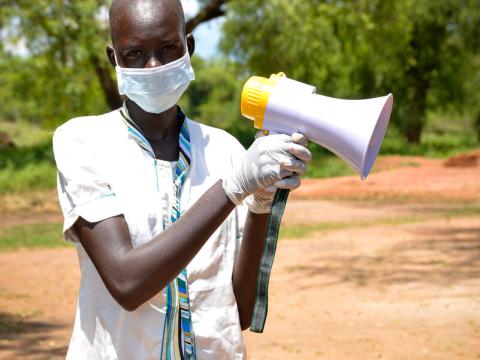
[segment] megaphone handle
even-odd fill
[[[268,310],[268,289],[270,276],[276,251],[279,232],[281,221],[286,205],[290,190],[278,189],[275,195],[268,223],[265,243],[258,274],[257,283],[257,290],[255,303],[250,330],[257,333],[263,333]]]

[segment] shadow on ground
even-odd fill
[[[0,312],[0,359],[3,354],[8,354],[9,358],[16,359],[34,355],[36,358],[43,359],[62,358],[66,355],[67,348],[63,346],[56,346],[55,338],[52,334],[55,330],[65,328],[66,324],[54,324],[32,320],[27,317]]]
[[[476,280],[480,279],[480,226],[468,228],[434,229],[428,227],[410,230],[417,239],[411,241],[397,242],[390,247],[382,248],[371,254],[360,255],[354,254],[350,251],[339,251],[335,254],[326,254],[315,259],[312,263],[317,264],[312,266],[296,266],[288,269],[293,272],[301,272],[311,277],[320,276],[327,279],[319,284],[326,286],[344,283],[352,283],[357,286],[381,285],[379,286],[413,283],[425,284],[425,283],[443,286],[452,285],[461,281]]]

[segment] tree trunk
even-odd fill
[[[430,82],[427,74],[429,73],[432,65],[428,61],[426,62],[417,61],[415,65],[411,65],[407,73],[410,91],[408,92],[409,110],[405,120],[404,134],[409,144],[419,144],[424,126],[426,107],[427,98],[430,87]],[[415,28],[413,33],[414,35],[410,44],[416,59],[420,59],[423,50],[422,47],[422,40],[420,32],[418,28]]]
[[[422,130],[423,132],[423,123],[419,121],[416,122],[412,124],[411,125],[410,123],[406,130],[406,136],[408,143],[413,144],[419,144],[421,140]]]
[[[410,44],[413,55],[416,61],[410,67],[407,73],[409,86],[408,99],[410,106],[410,110],[407,115],[405,133],[408,142],[416,144],[420,143],[422,132],[424,128],[426,117],[427,99],[431,86],[432,73],[440,67],[440,58],[441,50],[446,38],[447,31],[446,26],[433,21],[427,22],[415,23]],[[451,18],[451,11],[447,9],[445,15],[447,18]]]
[[[117,84],[111,73],[110,65],[105,62],[101,61],[97,54],[90,54],[90,62],[92,65],[100,82],[101,87],[103,91],[105,99],[109,107],[113,110],[117,109],[122,106],[123,100],[119,94]]]
[[[414,69],[410,72],[413,82],[412,91],[410,99],[410,107],[407,122],[406,120],[405,136],[409,144],[419,144],[421,140],[421,136],[424,128],[427,97],[429,86],[430,88],[429,82],[421,78],[418,73],[418,69]]]
[[[478,141],[480,144],[480,109],[479,109],[476,115],[476,116],[474,124],[474,128],[476,132]]]

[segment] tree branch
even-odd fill
[[[197,26],[204,22],[206,22],[215,18],[220,17],[225,15],[225,10],[221,7],[231,0],[212,0],[200,10],[196,16],[195,16],[186,23],[186,29],[187,33],[191,33]]]

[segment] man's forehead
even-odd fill
[[[161,1],[153,1],[133,1],[131,11],[137,16],[139,21],[150,22],[154,20],[160,10],[161,6]]]
[[[166,18],[178,20],[178,25],[183,29],[185,22],[183,10],[182,6],[179,0],[113,0],[110,12],[110,22],[112,38],[123,22],[127,21],[142,24],[151,24],[163,18]]]

